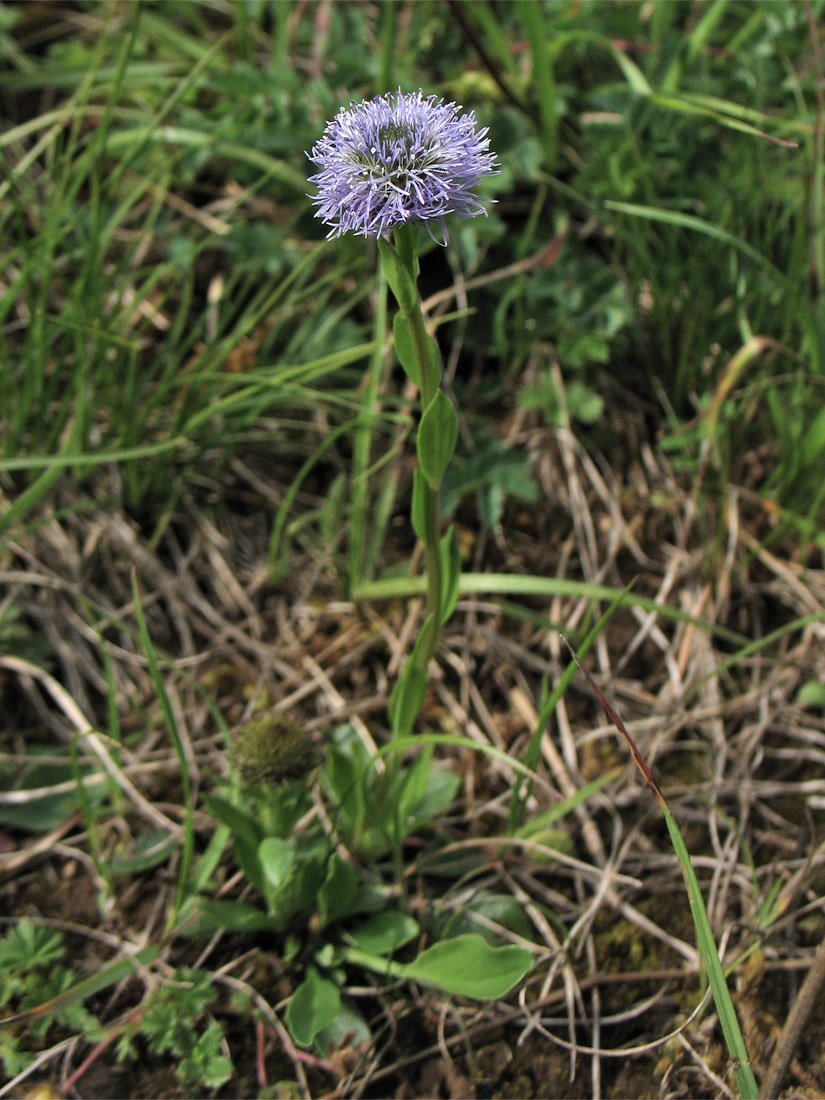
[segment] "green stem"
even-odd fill
[[[403,965],[382,956],[364,950],[355,946],[344,946],[340,952],[341,960],[355,966],[362,967],[391,980],[403,977]]]
[[[443,566],[440,533],[440,486],[455,445],[458,431],[457,413],[441,390],[441,369],[434,343],[427,331],[418,288],[418,225],[409,223],[394,230],[392,243],[385,237],[377,239],[378,248],[385,277],[399,306],[399,313],[393,325],[396,353],[405,371],[419,389],[421,416],[416,443],[419,463],[414,485],[412,511],[413,528],[423,544],[425,554],[427,606],[425,623],[410,658],[406,662],[390,698],[389,715],[394,737],[403,737],[411,732],[425,695],[429,662],[435,654],[444,614],[450,610],[456,596],[460,563],[454,534],[445,542]]]
[[[439,546],[440,526],[440,490],[427,484],[424,497],[424,547],[427,577],[427,605],[426,636],[418,655],[420,665],[425,671],[435,652],[440,631],[440,614],[442,587],[442,573]],[[417,294],[414,308],[404,313],[410,328],[420,377],[420,404],[422,415],[434,399],[440,387],[440,377],[437,366],[430,352],[429,340],[419,298]]]
[[[428,487],[426,491],[425,504],[425,553],[428,583],[427,598],[427,637],[419,653],[420,666],[426,670],[430,659],[434,656],[440,632],[440,612],[442,583],[439,544],[439,492]]]
[[[697,934],[697,942],[702,960],[706,968],[718,1016],[727,1048],[734,1062],[734,1071],[742,1100],[756,1100],[758,1091],[733,1003],[719,956],[705,905],[694,869],[680,830],[660,792],[659,800],[674,849],[681,865],[687,888],[690,907]]]

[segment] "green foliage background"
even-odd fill
[[[461,329],[466,354],[481,357],[486,385],[517,387],[530,358],[550,348],[571,391],[573,409],[603,438],[618,389],[644,394],[655,429],[667,431],[689,465],[710,425],[720,477],[742,478],[741,459],[767,438],[775,442],[754,485],[788,508],[810,536],[821,514],[825,424],[821,415],[825,344],[819,289],[823,263],[822,162],[810,27],[819,6],[800,3],[483,3],[308,6],[239,2],[221,11],[209,5],[88,4],[83,28],[25,6],[3,8],[2,262],[0,415],[4,465],[18,497],[5,525],[26,514],[68,469],[81,484],[96,464],[120,461],[127,506],[140,510],[169,499],[178,474],[202,460],[261,442],[294,450],[294,414],[322,399],[339,418],[355,409],[355,389],[374,336],[367,307],[375,258],[355,239],[325,245],[306,198],[307,150],[339,105],[390,86],[425,88],[475,108],[503,165],[490,218],[453,226],[455,250],[429,257],[432,287],[443,286],[445,263],[468,276],[504,268],[560,241],[558,259],[473,292],[474,321]],[[754,335],[770,343],[731,379],[729,364]],[[553,383],[538,378],[523,399],[554,409]],[[682,429],[698,415],[703,417],[693,437]],[[243,342],[252,340],[252,362],[242,360]]]

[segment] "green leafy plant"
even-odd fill
[[[81,489],[91,487],[96,469],[113,462],[120,466],[127,508],[141,512],[150,498],[175,499],[174,482],[217,443],[253,439],[265,419],[270,443],[273,419],[314,403],[307,393],[313,376],[324,377],[366,356],[359,328],[346,315],[363,292],[358,289],[341,310],[320,247],[306,251],[294,230],[300,212],[276,229],[266,219],[237,223],[230,208],[222,218],[178,219],[164,202],[170,188],[190,188],[215,158],[229,158],[249,195],[273,185],[285,196],[304,195],[305,178],[285,157],[302,149],[308,135],[305,100],[294,94],[301,78],[286,65],[264,78],[245,61],[228,62],[225,38],[203,45],[198,24],[171,34],[165,20],[135,5],[116,34],[100,33],[91,47],[79,39],[57,44],[43,73],[12,76],[10,85],[28,88],[54,79],[66,90],[53,109],[5,128],[0,141],[0,225],[4,241],[3,269],[12,273],[0,290],[0,316],[5,322],[23,308],[32,324],[1,326],[0,349],[6,367],[0,378],[0,471],[15,485],[14,501],[0,518],[0,535],[23,522],[69,478]],[[199,270],[218,253],[232,273],[208,307],[198,286]],[[138,241],[152,236],[162,252],[143,257]],[[159,338],[154,354],[144,362],[141,348]],[[222,86],[233,89],[233,98],[217,94]]]
[[[14,768],[5,761],[0,764],[0,779],[7,798],[0,800],[0,823],[35,832],[57,827],[64,822],[84,803],[90,807],[98,807],[107,794],[107,782],[90,763],[82,763],[76,769],[68,752],[55,750],[54,746],[33,743],[27,746],[26,757],[22,766]]]
[[[0,1006],[13,1013],[23,1013],[63,993],[76,982],[73,971],[63,965],[65,950],[61,934],[25,919],[18,922],[0,941]],[[80,1003],[68,1003],[29,1021],[28,1033],[5,1029],[0,1030],[0,1053],[6,1073],[11,1078],[22,1072],[35,1059],[37,1046],[55,1025],[82,1034],[89,1040],[100,1040],[105,1031],[95,1017]]]
[[[442,488],[442,512],[451,518],[463,497],[473,494],[480,519],[485,528],[495,528],[501,520],[506,499],[510,498],[529,504],[535,503],[538,498],[538,490],[532,472],[530,458],[514,448],[509,448],[493,437],[485,425],[473,432],[473,449],[459,449],[445,476]]]
[[[216,1088],[227,1081],[234,1071],[220,1024],[214,1020],[202,1028],[199,1022],[216,995],[210,977],[204,973],[184,968],[176,972],[147,997],[139,1007],[127,1015],[126,1022],[108,1028],[83,1003],[96,992],[124,978],[131,968],[118,963],[91,979],[79,980],[74,970],[63,965],[66,951],[61,933],[23,919],[0,940],[0,1006],[14,1015],[0,1027],[0,1054],[6,1074],[11,1080],[24,1072],[33,1062],[48,1033],[55,1027],[81,1036],[101,1050],[116,1037],[117,1060],[133,1060],[140,1056],[139,1043],[144,1041],[152,1053],[174,1055],[177,1078],[185,1088]],[[144,952],[145,962],[151,957]]]
[[[189,910],[197,913],[200,931],[271,931],[284,936],[283,958],[302,976],[290,998],[285,1020],[296,1043],[326,1052],[327,1045],[354,1023],[359,1039],[370,1038],[369,1026],[356,1004],[340,992],[348,969],[359,968],[397,981],[412,980],[455,994],[479,998],[503,996],[532,966],[532,953],[522,946],[496,944],[478,932],[459,927],[447,937],[417,952],[413,946],[431,927],[411,915],[396,885],[403,882],[400,847],[411,835],[428,836],[437,847],[438,821],[457,793],[458,775],[434,765],[431,747],[423,747],[412,763],[382,770],[351,725],[333,731],[317,776],[334,830],[331,836],[313,810],[311,744],[295,722],[275,717],[254,719],[240,734],[232,751],[242,774],[266,775],[265,781],[251,784],[229,780],[204,798],[207,808],[230,833],[237,863],[260,897],[260,903],[196,898]]]
[[[539,410],[546,423],[555,427],[561,426],[564,422],[563,410],[571,420],[587,425],[595,423],[601,418],[604,408],[604,402],[599,394],[582,382],[573,381],[560,393],[556,379],[549,372],[534,384],[524,388],[519,395],[519,403],[522,408]]]
[[[809,610],[823,537],[825,200],[818,1],[694,4],[461,0],[431,4],[338,5],[272,4],[105,5],[80,1],[65,19],[60,6],[0,5],[0,45],[5,67],[0,169],[0,567],[14,594],[0,604],[3,700],[13,697],[0,766],[0,823],[12,832],[57,829],[78,813],[102,911],[128,877],[168,864],[173,883],[159,941],[83,977],[68,970],[39,926],[5,948],[12,1020],[0,1033],[7,1072],[20,1072],[58,1027],[97,1036],[79,1006],[162,954],[173,979],[135,1010],[134,1046],[182,1063],[182,1088],[212,1087],[229,1069],[203,975],[173,970],[189,919],[205,930],[246,933],[282,963],[291,994],[285,1016],[293,1041],[318,1053],[369,1032],[348,980],[422,984],[464,996],[495,996],[520,974],[521,955],[488,953],[534,935],[520,903],[482,888],[453,908],[427,876],[453,870],[457,776],[439,753],[469,750],[463,739],[412,731],[441,724],[425,690],[458,594],[500,608],[504,620],[555,631],[538,607],[577,601],[583,631],[620,592],[627,554],[578,580],[582,556],[565,557],[573,574],[488,563],[463,575],[452,519],[468,494],[483,525],[498,526],[508,497],[540,505],[529,459],[468,418],[468,410],[521,407],[525,426],[570,424],[607,465],[623,428],[612,401],[643,409],[651,450],[617,502],[633,539],[654,559],[661,523],[688,492],[695,522],[666,546],[701,553],[708,598],[645,581],[625,602],[654,646],[685,627],[724,647],[722,693],[760,674],[740,633],[761,596],[736,601],[737,580],[747,569],[754,590],[775,556],[791,568],[765,597],[769,639],[788,584]],[[336,574],[353,601],[392,601],[423,598],[427,607],[390,705],[391,745],[375,753],[362,727],[342,726],[311,745],[300,723],[258,716],[240,731],[229,776],[204,797],[202,742],[189,743],[190,700],[203,700],[196,674],[176,695],[179,650],[154,651],[167,608],[146,554],[175,559],[187,588],[172,614],[187,647],[209,645],[201,581],[186,573],[193,515],[250,519],[257,535],[231,547],[246,564],[267,538],[275,583],[306,557]],[[426,84],[475,108],[488,126],[502,175],[486,181],[490,215],[453,225],[449,251],[398,225],[372,241],[320,242],[306,203],[305,151],[342,100]],[[535,721],[518,759],[500,756],[512,781],[505,838],[566,850],[568,799],[535,813],[534,785],[565,676],[543,684]],[[70,751],[41,732],[44,691],[33,737],[15,710],[56,666],[54,683],[83,710]],[[140,627],[129,633],[128,595],[99,580],[110,522],[128,530],[147,599],[134,589]],[[635,499],[662,444],[673,481],[654,516]],[[763,931],[792,895],[760,883],[768,867],[753,866],[754,926]],[[79,645],[50,646],[33,613],[55,594]],[[816,666],[787,644],[802,672],[794,701],[818,722],[824,698]],[[213,899],[230,843],[246,892],[242,901]],[[667,805],[662,804],[700,925],[702,901]],[[687,637],[675,667],[697,697]],[[427,575],[403,560],[415,535]],[[21,890],[9,911],[15,916],[38,903]],[[244,470],[241,500],[222,475]],[[439,690],[452,690],[457,665],[445,664]],[[144,720],[156,740],[142,770]],[[578,808],[604,778],[577,787]],[[417,300],[437,283],[437,308]],[[575,764],[580,730],[563,747]],[[725,1034],[741,1061],[724,1002]],[[450,387],[439,376],[449,348]],[[412,501],[403,498],[417,459]],[[530,899],[553,922],[553,905]],[[666,582],[681,580],[672,556]],[[417,424],[415,454],[403,451]],[[452,292],[457,312],[440,312]]]
[[[229,1080],[234,1071],[231,1059],[224,1051],[225,1040],[219,1023],[215,1020],[199,1030],[198,1022],[215,998],[215,991],[209,976],[202,972],[183,968],[159,988],[148,996],[141,1006],[137,1021],[127,1026],[117,1041],[117,1060],[133,1060],[140,1055],[135,1041],[139,1035],[153,1054],[174,1055],[176,1075],[184,1088],[202,1087],[216,1089]]]

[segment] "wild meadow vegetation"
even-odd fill
[[[700,1097],[821,1095],[825,1089],[825,845],[825,81],[823,0],[383,0],[191,0],[187,3],[25,2],[0,7],[0,1097]],[[333,238],[314,215],[308,154],[342,105],[402,89],[462,104],[486,128],[500,173],[481,182],[487,217],[447,218],[448,246],[420,233],[418,290],[448,409],[425,447],[417,375],[373,236]],[[433,560],[444,570],[435,631],[421,650]],[[427,468],[457,412],[456,453]]]

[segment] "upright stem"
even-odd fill
[[[440,535],[440,486],[456,442],[458,427],[456,411],[441,391],[441,369],[432,339],[427,332],[418,289],[418,225],[408,222],[394,231],[392,244],[385,238],[379,238],[378,244],[383,270],[400,310],[393,327],[397,355],[407,375],[418,385],[421,409],[416,445],[419,461],[413,492],[413,526],[424,547],[427,577],[427,614],[422,632],[393,689],[390,700],[390,722],[395,736],[404,737],[411,732],[425,695],[428,665],[435,652],[447,603],[457,594],[460,563],[454,534],[448,538],[443,562]]]
[[[434,655],[440,631],[440,616],[442,581],[441,557],[439,549],[440,491],[428,484],[425,489],[424,504],[424,546],[427,575],[427,636],[419,651],[419,665],[425,670]],[[419,297],[416,293],[415,308],[404,313],[411,331],[420,377],[420,406],[423,414],[437,394],[441,381],[437,366],[430,354],[429,343]]]

